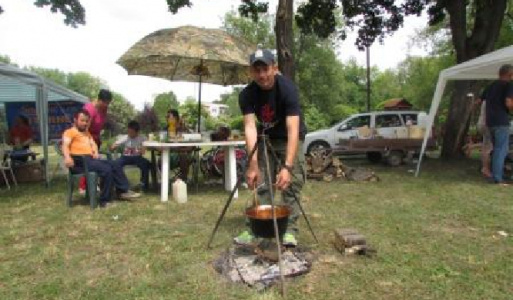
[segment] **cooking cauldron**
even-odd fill
[[[265,238],[271,238],[275,237],[274,226],[272,214],[272,205],[258,205],[246,209],[246,215],[250,222],[250,227],[253,233],[256,237]],[[289,206],[283,205],[275,205],[275,209],[274,209],[277,222],[278,228],[279,237],[282,238],[287,229],[288,220],[291,210]]]

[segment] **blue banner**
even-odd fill
[[[56,102],[48,102],[48,126],[49,140],[57,139],[61,139],[63,131],[72,126],[73,122],[73,115],[83,107],[83,103],[72,101],[60,101]],[[33,137],[35,141],[40,142],[41,140],[39,128],[39,121],[37,115],[35,102],[18,102],[16,103],[5,103],[5,109],[8,127],[10,129],[15,123],[17,116],[22,115],[26,116],[29,120],[30,125],[34,135]]]

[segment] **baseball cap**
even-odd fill
[[[259,49],[254,52],[254,53],[250,55],[250,65],[254,65],[257,62],[262,62],[267,65],[271,65],[271,64],[275,63],[275,57],[271,50],[267,49]]]

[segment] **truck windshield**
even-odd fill
[[[364,116],[359,116],[351,119],[346,122],[339,127],[339,131],[349,130],[358,128],[359,127],[367,126],[370,127],[370,118],[369,114]]]

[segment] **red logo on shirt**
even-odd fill
[[[274,119],[274,116],[275,112],[274,112],[269,104],[265,104],[262,108],[261,110],[261,114],[262,120],[264,123],[272,123]]]

